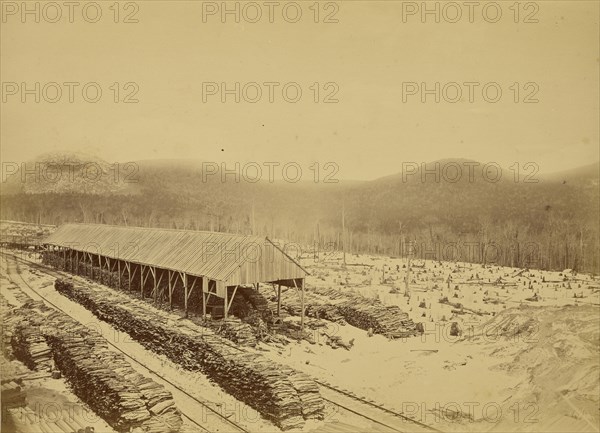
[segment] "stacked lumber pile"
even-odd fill
[[[306,316],[324,319],[340,324],[345,325],[346,321],[343,314],[341,314],[337,306],[330,304],[326,304],[318,305],[312,304],[307,307],[306,312]]]
[[[345,293],[332,288],[315,288],[314,292],[322,296],[338,301],[338,310],[349,324],[365,330],[372,329],[374,333],[382,334],[394,338],[402,338],[419,335],[420,334],[415,323],[410,318],[407,313],[403,312],[398,306],[384,306],[379,300],[367,298],[357,294]]]
[[[7,301],[5,297],[0,294],[0,313],[2,313],[2,326],[1,339],[2,353],[7,360],[11,360],[14,359],[14,354],[13,354],[11,341],[14,330],[14,324],[12,319],[11,308],[10,304]]]
[[[62,255],[60,255],[56,252],[52,251],[44,251],[42,254],[42,263],[53,267],[59,270],[66,270],[66,262]]]
[[[99,415],[118,431],[128,431],[132,428],[140,427],[145,431],[158,433],[179,431],[182,421],[171,394],[160,385],[135,372],[122,355],[102,347],[90,346],[84,337],[63,339],[59,337],[52,340],[58,366],[70,382],[75,393],[83,399]]]
[[[305,314],[309,317],[325,319],[342,324],[348,323],[361,329],[367,330],[372,329],[374,333],[386,335],[391,338],[402,338],[419,335],[419,331],[416,324],[409,318],[408,314],[404,312],[397,306],[384,306],[379,300],[367,298],[357,294],[347,293],[331,288],[322,288],[316,287],[305,292]],[[295,292],[289,290],[282,292],[282,309],[293,315],[301,315],[301,305]]]
[[[35,321],[36,315],[29,317],[23,317],[23,320],[16,324],[13,330],[12,335],[11,343],[14,355],[28,367],[33,370],[50,372],[54,370],[54,364],[52,358],[51,350],[41,332],[41,328],[42,322],[39,320]]]
[[[74,273],[97,281],[108,286],[115,288],[119,288],[129,290],[129,283],[127,278],[121,278],[121,283],[119,287],[119,276],[118,272],[113,272],[106,269],[94,266],[89,263],[82,261],[77,262],[67,257],[66,259],[62,256],[60,252],[50,251],[45,251],[42,255],[42,263],[62,271],[69,271],[74,270]]]
[[[244,322],[250,325],[252,328],[257,340],[264,341],[268,340],[270,338],[271,334],[269,327],[263,319],[261,314],[257,310],[253,310],[249,315],[244,318]]]
[[[271,361],[259,353],[243,351],[207,328],[199,326],[189,321],[179,321],[177,316],[154,308],[143,302],[113,291],[89,287],[76,287],[69,283],[57,279],[55,286],[58,291],[89,309],[96,316],[128,334],[147,348],[165,356],[189,370],[202,372],[217,383],[226,391],[255,409],[283,429],[301,428],[306,418],[323,418],[323,402],[313,381],[306,376]],[[298,374],[304,381],[289,379]]]
[[[250,347],[255,347],[257,344],[257,339],[253,329],[251,326],[237,318],[230,318],[217,321],[207,321],[206,324],[218,334],[240,345]]]
[[[177,433],[182,425],[182,419],[170,393],[164,387],[136,372],[120,353],[109,350],[106,340],[98,333],[86,327],[62,313],[34,303],[29,303],[16,310],[15,317],[21,320],[16,324],[13,339],[13,347],[18,358],[37,369],[47,369],[46,363],[32,358],[31,341],[41,345],[40,337],[48,351],[48,357],[52,356],[56,365],[72,386],[73,392],[91,407],[93,411],[105,420],[118,431],[126,432],[139,427],[145,432],[158,433]]]
[[[391,306],[360,304],[356,304],[352,302],[348,302],[339,306],[339,310],[344,316],[349,324],[365,330],[372,329],[374,333],[382,334],[394,338],[404,338],[419,335],[416,324],[409,318],[408,314],[403,312],[398,306]]]
[[[320,414],[324,412],[324,402],[320,395],[318,385],[306,375],[302,373],[296,372],[290,369],[289,372],[289,379],[292,383],[292,385],[299,395],[302,405],[302,413],[305,418],[318,418]]]
[[[237,289],[237,294],[245,300],[259,313],[262,320],[268,323],[272,323],[272,314],[267,299],[256,290],[250,287],[242,286]]]

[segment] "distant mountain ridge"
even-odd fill
[[[548,267],[573,265],[577,257],[592,257],[592,251],[597,250],[599,203],[598,163],[547,175],[535,173],[535,167],[519,166],[518,177],[514,169],[489,164],[490,172],[482,171],[485,165],[469,159],[458,158],[435,161],[425,164],[404,164],[405,171],[370,181],[340,181],[336,183],[249,181],[242,176],[237,183],[231,175],[223,183],[219,170],[208,176],[202,173],[202,162],[189,160],[155,160],[139,161],[129,167],[119,164],[119,178],[114,182],[115,165],[95,158],[87,161],[104,175],[96,182],[67,181],[34,183],[11,179],[2,186],[2,218],[53,224],[68,222],[86,222],[183,228],[263,234],[309,244],[315,241],[333,243],[339,249],[342,245],[342,214],[347,234],[347,249],[363,252],[402,254],[408,240],[433,244],[484,240],[511,244],[533,242],[548,251]],[[46,155],[39,161],[65,167],[86,164],[86,158],[79,155]],[[519,251],[516,258],[504,258],[511,263],[521,260]],[[597,251],[589,263],[598,266]],[[10,181],[12,189],[4,188]],[[499,169],[503,175],[496,179]]]
[[[150,159],[127,162],[116,162],[110,163],[100,158],[80,152],[54,152],[43,154],[18,166],[26,168],[27,173],[20,171],[8,175],[2,193],[7,194],[21,192],[33,193],[56,192],[83,192],[93,194],[112,193],[126,188],[128,184],[138,183],[139,177],[146,170],[172,178],[166,174],[170,171],[186,176],[202,174],[203,163],[214,167],[214,162],[191,159]],[[404,183],[441,182],[455,183],[483,181],[494,183],[499,168],[501,175],[500,181],[514,181],[517,176],[515,167],[504,167],[492,162],[483,163],[467,158],[445,158],[425,163],[403,162],[401,171],[371,180],[339,180],[339,184],[353,185],[382,184],[387,182],[400,180]],[[526,168],[525,163],[521,164],[518,175],[520,181],[527,183],[534,181],[545,182],[591,181],[600,178],[600,161],[582,166],[551,173],[539,173],[535,167]],[[220,167],[216,173],[212,172],[206,175],[207,182],[221,182],[221,172]],[[31,169],[34,164],[47,167],[45,174],[38,171],[37,177],[33,175]],[[297,183],[315,183],[311,176],[305,176]],[[58,182],[56,178],[57,167],[62,169],[62,175]],[[275,176],[275,183],[286,183],[280,176]],[[267,181],[268,175],[264,172],[259,183]],[[122,173],[126,164],[135,165],[136,169],[126,167],[126,172]],[[230,171],[235,165],[223,163]],[[232,182],[233,175],[229,174],[226,181]],[[483,170],[487,165],[488,173]]]

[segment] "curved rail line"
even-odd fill
[[[360,397],[349,391],[344,390],[318,379],[313,378],[317,384],[328,389],[366,405],[398,418],[402,420],[413,424],[432,432],[441,432],[441,431],[424,423],[409,417],[399,412],[377,404],[364,398]],[[338,402],[322,397],[326,401],[343,409],[351,412],[370,421],[383,426],[396,432],[402,432],[398,428],[392,426],[365,414],[348,407],[342,403]],[[15,260],[19,260],[49,275],[59,278],[63,277],[60,272],[50,269],[43,265],[10,254]],[[173,384],[166,379],[163,379],[182,392],[198,402],[231,424],[234,425],[242,431],[248,433],[243,427],[239,426],[213,409],[199,401],[176,385]],[[244,348],[225,342],[227,346],[242,352],[247,352]],[[115,348],[122,353],[147,369],[148,371],[152,371],[124,352],[120,348]],[[26,282],[25,282],[36,294],[54,306],[53,304],[42,296]],[[206,429],[202,427],[206,432]]]
[[[215,414],[224,421],[235,428],[244,433],[251,433],[240,425],[231,420],[200,400],[169,380],[163,377],[158,373],[119,348],[108,340],[106,340],[109,345],[122,354],[152,374],[159,377],[162,381],[166,382],[171,386],[188,397]],[[42,295],[35,289],[22,277],[18,260],[24,261],[28,265],[34,265],[35,267],[52,276],[60,276],[60,274],[44,268],[36,263],[27,261],[14,255],[11,255],[15,260],[17,275],[36,295],[54,308],[60,311],[75,320],[77,319],[55,304]],[[207,433],[211,431],[197,422],[189,416],[181,409],[179,409],[183,416],[195,425],[199,427]],[[7,276],[13,283],[18,284],[8,274]],[[6,257],[8,255],[2,254]]]

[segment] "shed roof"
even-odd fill
[[[130,262],[183,272],[193,275],[202,276],[231,285],[304,278],[307,272],[278,246],[266,237],[250,236],[225,233],[91,224],[66,224],[61,226],[43,241],[44,244],[65,247]]]

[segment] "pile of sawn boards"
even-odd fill
[[[109,350],[106,340],[98,333],[84,326],[63,313],[50,309],[43,304],[35,302],[27,304],[13,311],[17,321],[13,336],[13,349],[17,358],[32,347],[19,348],[14,346],[27,342],[20,335],[41,335],[47,341],[52,353],[55,364],[71,385],[74,393],[91,407],[93,411],[105,420],[118,431],[127,432],[134,428],[150,433],[174,433],[180,430],[182,423],[180,412],[176,407],[171,394],[163,386],[136,372],[120,353]],[[32,356],[28,354],[23,362]]]
[[[196,325],[189,321],[177,321],[178,317],[111,290],[91,287],[76,287],[72,283],[57,280],[55,286],[59,292],[81,304],[98,317],[128,334],[147,348],[165,356],[189,370],[201,371],[217,383],[230,394],[254,408],[284,430],[303,427],[305,418],[323,418],[324,404],[316,383],[306,375],[267,359],[259,353],[252,353],[234,346],[227,340],[215,334],[207,328]]]
[[[374,333],[386,335],[391,338],[401,338],[419,335],[419,331],[416,324],[409,318],[408,314],[404,312],[397,306],[385,306],[378,300],[351,293],[345,293],[332,288],[322,288],[316,287],[305,292],[305,314],[310,317],[316,317],[338,322],[344,321],[354,326],[365,330],[372,329]],[[299,315],[301,311],[300,303],[297,294],[289,290],[282,293],[282,307],[291,314]]]

